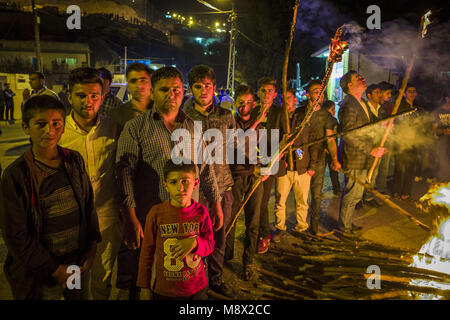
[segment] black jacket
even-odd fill
[[[302,145],[314,141],[316,137],[315,128],[311,120],[306,125],[300,135],[295,141],[292,147],[295,170],[300,174],[304,174],[307,170],[311,170],[315,171],[318,165],[318,158],[321,145],[317,144],[307,147],[301,147],[303,154],[301,160],[297,155],[295,150]],[[299,107],[295,110],[291,120],[292,133],[296,127],[300,125],[306,115],[306,108]],[[277,176],[284,176],[287,172],[286,163],[288,159],[287,153],[280,162],[279,169]],[[285,133],[283,129],[281,133]]]
[[[36,175],[29,156],[30,150],[16,160],[5,170],[1,182],[0,216],[3,235],[8,252],[4,267],[5,274],[11,286],[14,299],[28,299],[35,296],[33,291],[49,278],[56,270],[60,264],[57,257],[52,256],[39,240],[42,233],[42,216],[37,205],[40,183],[36,181]],[[101,242],[97,215],[95,210],[93,193],[89,178],[85,170],[83,159],[78,152],[58,147],[62,155],[65,169],[71,179],[73,190],[80,207],[79,259],[83,258],[92,242]]]
[[[352,169],[358,170],[369,169],[374,159],[370,154],[371,150],[375,147],[378,142],[376,132],[372,131],[369,129],[361,129],[345,135],[342,137],[339,148],[339,158],[345,170]],[[349,94],[341,101],[341,105],[338,114],[338,116],[342,132],[368,124],[372,121],[371,113],[368,107],[369,119],[367,116],[363,108],[356,98]]]

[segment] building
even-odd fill
[[[83,43],[61,42],[49,42],[41,41],[41,55],[44,72],[68,72],[72,69],[85,66],[90,66],[90,49],[88,44]],[[0,40],[0,59],[7,59],[16,58],[31,63],[33,69],[37,70],[37,61],[35,49],[35,41],[5,40]]]

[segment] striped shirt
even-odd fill
[[[106,116],[108,115],[114,110],[121,107],[124,103],[118,98],[109,92],[108,94],[106,94],[103,102],[99,110],[99,112],[102,116]]]
[[[123,205],[128,208],[140,208],[139,198],[145,203],[149,197],[158,198],[156,202],[169,200],[169,194],[164,187],[163,174],[164,165],[171,157],[172,150],[175,146],[180,147],[180,142],[171,140],[172,134],[166,127],[162,118],[154,107],[126,123],[119,139],[116,158],[118,178],[123,198]],[[215,173],[214,167],[203,162],[199,166],[200,189],[208,201],[212,203],[219,202],[221,199]],[[194,122],[180,110],[177,117],[177,129],[186,129],[190,133],[192,150],[204,149],[205,145],[199,145],[201,140],[195,142],[194,137]],[[198,200],[198,189],[194,191],[193,198]],[[191,158],[192,162],[196,156],[196,152],[191,152]]]
[[[39,192],[39,206],[42,211],[43,220],[42,231],[42,241],[45,247],[55,256],[60,257],[76,252],[79,248],[80,214],[79,207],[69,180],[64,170],[60,168],[51,168],[36,160],[35,162],[45,175],[45,178],[42,183]],[[67,263],[70,261],[63,261]]]

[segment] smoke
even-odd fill
[[[400,77],[404,76],[407,67],[411,60],[414,48],[418,45],[418,49],[409,81],[416,84],[419,94],[418,100],[428,109],[435,107],[442,94],[448,85],[448,77],[444,76],[450,62],[450,41],[448,37],[450,30],[450,22],[439,24],[435,23],[428,26],[428,32],[425,38],[418,40],[419,30],[419,24],[414,25],[403,19],[398,19],[391,21],[382,23],[381,30],[367,30],[361,37],[361,53],[378,65],[384,67]]]
[[[305,0],[300,2],[297,19],[296,28],[296,33],[302,33],[301,37],[308,37],[322,45],[329,42],[337,28],[344,23],[350,20],[350,19],[341,13],[331,5],[323,0]]]

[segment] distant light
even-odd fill
[[[204,39],[200,37],[198,37],[197,36],[196,41],[201,41]]]
[[[190,20],[194,19],[192,18],[194,17],[189,17]]]
[[[223,23],[223,26],[226,26],[226,23]]]
[[[176,19],[177,15],[176,12],[175,14],[174,12],[173,17],[175,17]]]
[[[215,25],[217,27],[221,24],[218,22],[216,22]]]
[[[173,63],[172,67],[176,68],[176,65],[174,64]]]

